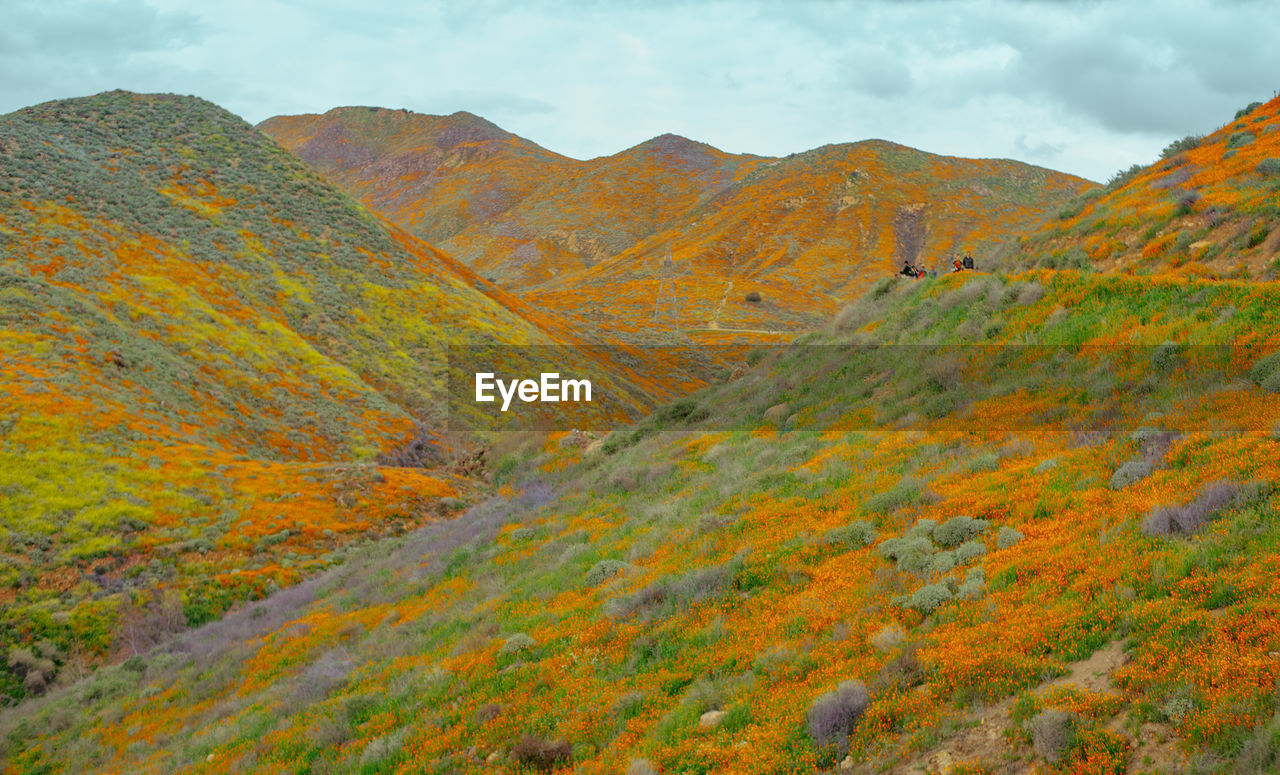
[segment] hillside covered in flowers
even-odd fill
[[[1269,231],[1278,190],[1268,165],[1278,101],[1250,107],[1220,131],[1100,187],[1005,163],[946,160],[878,142],[822,149],[775,162],[744,160],[721,204],[681,232],[765,241],[838,232],[800,204],[736,220],[750,204],[794,193],[764,180],[785,173],[800,186],[853,185],[844,163],[897,190],[959,191],[978,167],[1022,194],[1001,233],[1007,244],[977,271],[898,277],[899,241],[867,228],[862,280],[838,286],[816,258],[758,263],[816,300],[781,343],[729,351],[741,356],[698,383],[648,384],[635,361],[617,379],[662,402],[638,421],[612,421],[607,431],[436,433],[442,345],[453,340],[579,347],[566,320],[588,319],[625,334],[627,322],[588,315],[590,277],[619,309],[636,293],[626,252],[515,297],[361,205],[263,134],[200,100],[120,94],[34,107],[3,118],[0,307],[6,389],[0,409],[0,530],[5,556],[0,773],[272,773],[1267,773],[1280,769],[1280,492],[1280,289],[1266,277],[1277,250]],[[956,194],[926,233],[944,253],[983,233],[964,227],[968,195]],[[483,126],[480,135],[533,165],[568,164]],[[891,224],[901,202],[878,188],[848,207]],[[724,317],[720,333],[776,325],[787,318]],[[399,191],[364,182],[380,203]],[[1155,184],[1184,168],[1177,192]],[[635,245],[667,243],[659,229]]]

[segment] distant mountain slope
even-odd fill
[[[513,207],[544,182],[580,164],[509,133],[472,114],[461,112],[448,116],[433,116],[380,108],[341,107],[320,115],[280,116],[265,121],[258,127],[369,206],[433,243],[442,245],[477,221],[488,221]]]
[[[1016,264],[1052,267],[1089,265],[1105,271],[1174,273],[1180,275],[1274,280],[1279,271],[1280,234],[1275,228],[1280,218],[1280,98],[1248,107],[1220,129],[1202,139],[1191,137],[1170,145],[1158,162],[1121,173],[1106,188],[1096,189],[1060,210],[1056,218],[1022,245]]]
[[[617,331],[651,326],[661,259],[669,242],[680,272],[680,324],[690,328],[788,329],[814,325],[869,280],[895,270],[906,257],[937,268],[953,250],[969,250],[985,260],[1091,184],[1078,178],[1006,160],[969,160],[940,157],[881,141],[828,146],[781,159],[734,155],[675,135],[664,135],[617,154],[586,161],[564,159],[467,114],[441,117],[366,108],[341,108],[319,116],[277,117],[259,126],[370,206],[410,229],[434,239],[465,262],[549,310],[590,319]],[[761,293],[762,303],[745,302],[746,293]]]
[[[181,590],[184,618],[194,624],[218,613],[233,599],[296,579],[350,538],[433,517],[438,499],[467,485],[445,474],[371,467],[377,453],[402,445],[417,423],[442,421],[447,345],[475,343],[548,344],[563,341],[527,315],[528,309],[437,250],[375,215],[241,119],[197,98],[112,92],[88,98],[47,103],[0,117],[0,490],[0,652],[9,644],[48,641],[66,661],[120,647],[113,621],[162,587]],[[0,664],[0,694],[21,693],[22,674],[6,674]]]
[[[938,156],[882,141],[827,146],[763,164],[693,211],[685,223],[649,236],[606,262],[531,290],[528,299],[549,309],[569,310],[593,316],[611,329],[644,320],[656,305],[662,254],[671,245],[682,326],[691,328],[750,329],[814,328],[875,280],[898,271],[904,259],[939,272],[949,271],[948,257],[972,251],[981,270],[1018,234],[1038,222],[1050,210],[1091,185],[1078,178],[1008,160],[975,160]]]
[[[605,260],[657,229],[673,226],[704,198],[719,191],[759,162],[757,157],[735,156],[675,135],[664,135],[612,156],[583,161],[562,157],[466,112],[436,117],[397,110],[350,107],[334,109],[322,115],[279,116],[258,126],[372,208],[462,259],[484,274],[518,288]]]

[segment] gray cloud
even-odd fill
[[[1271,97],[1280,67],[1280,18],[1263,3],[1180,0],[1156,5],[1135,0],[936,0],[845,2],[838,0],[435,0],[271,0],[66,2],[10,0],[0,34],[0,110],[113,88],[200,94],[255,122],[278,113],[311,112],[348,104],[384,105],[434,113],[470,110],[558,152],[581,157],[608,154],[670,130],[734,151],[780,155],[827,143],[881,137],[953,155],[1013,157],[1102,179],[1116,169],[1151,159],[1175,136],[1214,129],[1247,101]]]

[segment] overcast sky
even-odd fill
[[[192,94],[207,98],[255,123],[281,113],[320,112],[340,105],[376,105],[434,114],[469,110],[557,152],[580,158],[610,154],[667,131],[733,151],[780,156],[828,143],[880,137],[942,154],[1015,158],[1103,181],[1119,168],[1151,160],[1173,138],[1214,130],[1250,101],[1271,99],[1280,85],[1280,14],[1273,3],[1236,0],[1097,2],[1086,0],[927,0],[842,2],[838,0],[312,0],[115,0],[111,2],[4,0],[0,5],[0,114],[34,103],[119,88]]]

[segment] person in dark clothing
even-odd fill
[[[963,265],[965,269],[970,270],[974,270],[974,262],[973,258],[971,254],[965,254],[963,261]]]
[[[909,262],[904,261],[902,269],[900,273],[901,275],[911,277],[915,277],[917,274],[916,270],[911,266]]]

